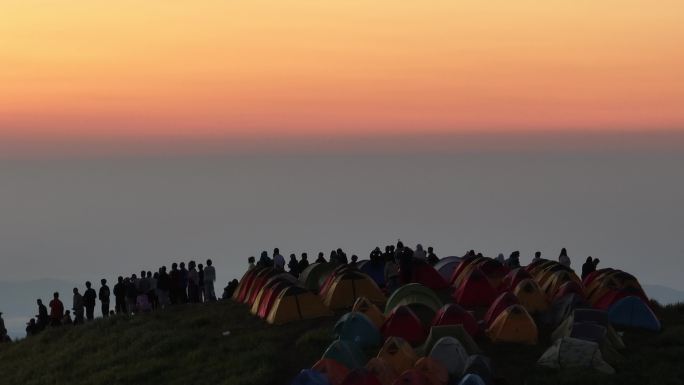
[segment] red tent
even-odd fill
[[[529,272],[522,268],[516,268],[518,269],[511,270],[503,279],[499,287],[499,292],[512,291],[516,288],[519,282],[525,279],[533,279]]]
[[[245,298],[249,292],[251,286],[258,272],[259,272],[266,268],[253,268],[245,273],[240,282],[238,291],[236,296],[234,297],[236,301],[240,302],[244,302]]]
[[[246,303],[251,306],[255,301],[258,294],[261,289],[268,281],[272,277],[280,273],[271,268],[267,268],[267,269],[260,271],[256,276],[251,286],[248,294],[245,298]]]
[[[413,266],[411,281],[413,283],[419,283],[433,290],[443,289],[449,287],[449,283],[443,278],[439,272],[426,261],[416,260]]]
[[[433,319],[432,326],[458,325],[460,324],[470,335],[474,336],[478,334],[480,330],[477,321],[473,315],[457,304],[446,304],[437,313]]]
[[[496,292],[484,274],[477,268],[472,271],[461,283],[459,287],[454,292],[452,296],[456,303],[468,309],[480,307],[487,307],[493,302],[496,297]]]
[[[268,315],[270,311],[272,306],[280,293],[284,289],[293,285],[291,282],[285,281],[277,281],[275,284],[265,289],[262,295],[259,306],[257,315],[260,317],[265,319]]]
[[[397,306],[391,313],[380,328],[382,336],[386,339],[391,336],[400,337],[413,345],[417,345],[425,341],[427,337],[425,329],[419,318],[416,315],[408,306]]]
[[[611,289],[593,304],[593,307],[599,309],[604,310],[608,310],[613,304],[626,297],[631,296],[635,296],[640,298],[646,304],[650,306],[650,302],[644,292],[640,290],[632,288],[627,288],[623,289]]]
[[[470,256],[462,259],[458,266],[454,271],[450,280],[450,284],[454,284],[457,279],[464,271],[467,267],[474,263],[476,263],[484,257]]]
[[[498,316],[501,313],[509,307],[513,305],[519,305],[519,300],[513,293],[509,292],[504,292],[498,296],[494,302],[490,306],[483,319],[484,319],[485,325],[489,326]]]
[[[487,278],[499,280],[506,276],[510,270],[507,266],[505,266],[497,260],[489,258],[484,258],[486,259],[477,266]]]

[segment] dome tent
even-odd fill
[[[609,318],[613,324],[625,327],[642,329],[652,331],[660,331],[662,325],[654,313],[642,299],[636,296],[629,296],[620,300],[611,306],[608,312]]]
[[[333,329],[335,336],[342,340],[353,342],[363,349],[375,347],[380,345],[382,341],[382,337],[379,331],[369,318],[362,313],[352,312],[345,314],[338,320]]]
[[[595,342],[587,341],[569,337],[564,337],[556,341],[540,358],[537,363],[538,365],[557,369],[566,368],[592,368],[600,372],[608,374],[614,374],[615,370],[607,363],[603,360],[599,347]]]
[[[508,308],[495,319],[487,331],[487,334],[493,342],[506,342],[515,343],[536,344],[538,339],[538,331],[535,322],[526,310],[521,305],[513,305]]]
[[[455,377],[460,377],[463,373],[465,369],[468,356],[467,351],[457,339],[453,337],[442,337],[434,345],[429,354],[430,357],[439,362],[446,368],[450,376]]]

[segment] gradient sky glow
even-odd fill
[[[189,137],[198,138],[265,137],[285,134],[351,136],[358,134],[439,133],[492,130],[634,130],[655,129],[678,130],[684,127],[684,55],[684,3],[680,0],[544,0],[445,0],[421,1],[373,0],[238,0],[230,1],[130,0],[108,1],[76,0],[4,0],[0,6],[0,142],[77,141],[84,138]]]

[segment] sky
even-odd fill
[[[520,249],[524,261],[538,250],[551,259],[567,246],[576,269],[587,255],[600,257],[603,265],[632,271],[643,282],[684,290],[680,276],[684,251],[684,168],[684,3],[680,0],[429,0],[195,0],[1,0],[0,5],[0,267],[0,282],[45,279],[79,282],[122,275],[190,259],[214,258],[220,281],[241,277],[247,257],[278,246],[286,253],[328,251],[339,246],[364,258],[373,247],[402,240],[434,246],[440,256],[459,255],[472,248],[491,256]]]
[[[680,23],[684,5],[680,0],[571,0],[433,0],[429,1],[204,0],[190,2],[177,0],[115,1],[69,0],[4,0],[0,6],[0,140],[4,154],[39,155],[116,144],[123,148],[133,142],[151,147],[188,142],[209,144],[217,142],[252,143],[256,148],[273,138],[299,138],[299,147],[318,137],[347,138],[352,137],[500,131],[608,131],[681,130],[684,125],[684,24]]]

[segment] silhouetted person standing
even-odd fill
[[[109,316],[110,300],[110,290],[106,283],[107,283],[106,279],[101,279],[101,287],[99,290],[98,297],[101,303],[101,309],[103,318],[107,318]]]
[[[594,262],[598,260],[598,259],[594,260],[590,255],[586,260],[584,264],[582,266],[582,274],[581,276],[583,281],[589,274],[590,274],[596,270],[596,266],[599,262]]]
[[[296,258],[296,256],[293,252],[289,257],[290,259],[287,266],[288,266],[289,272],[292,276],[298,277],[299,273],[299,263]]]
[[[43,303],[41,299],[37,299],[38,310],[37,321],[37,327],[41,330],[45,329],[48,326],[49,322],[49,317],[47,308]]]
[[[273,266],[276,270],[283,271],[284,271],[286,263],[284,258],[280,253],[278,248],[275,248],[273,252]]]
[[[540,260],[541,258],[541,253],[540,251],[536,251],[534,255],[533,262],[536,261]]]
[[[33,318],[32,317],[26,327],[26,336],[29,337],[37,334],[39,330],[35,319]]]
[[[510,268],[511,269],[519,268],[520,266],[520,260],[519,262],[520,252],[518,251],[513,251],[506,262],[506,266]]]
[[[160,306],[164,308],[170,304],[170,298],[169,294],[171,286],[170,282],[170,278],[166,271],[166,267],[164,266],[160,268],[157,283],[157,295]]]
[[[126,304],[126,289],[124,280],[122,276],[119,276],[113,290],[115,298],[115,310],[117,314],[123,314],[127,313]]]
[[[2,317],[3,312],[0,312],[0,342],[5,342],[7,339],[7,330],[5,326],[5,322],[3,318]]]
[[[86,290],[83,296],[83,300],[85,308],[86,313],[86,317],[88,321],[92,321],[94,318],[94,309],[96,305],[97,295],[94,289],[91,288],[92,284],[88,281],[86,284]]]
[[[203,265],[202,264],[198,264],[198,270],[199,288],[199,292],[200,302],[204,302],[208,300],[205,297],[205,270]]]
[[[58,326],[61,324],[64,313],[64,306],[59,297],[59,293],[55,292],[52,299],[49,304],[50,310],[50,317],[52,326]]]
[[[215,289],[214,285],[216,280],[216,272],[215,268],[211,259],[206,260],[206,266],[204,269],[204,280],[205,300],[210,301],[215,301],[216,299]],[[252,265],[254,262],[254,257],[250,257],[252,258]]]
[[[571,263],[571,261],[567,253],[567,250],[564,248],[562,248],[561,252],[558,259],[559,263],[567,267],[570,267]]]
[[[170,303],[175,304],[179,303],[180,299],[180,273],[177,263],[172,263],[171,268],[171,272],[169,273],[170,283]]]
[[[318,256],[315,262],[316,263],[325,263],[327,262],[324,256],[324,253],[319,251]]]
[[[74,324],[78,325],[84,323],[84,309],[85,309],[83,296],[80,294],[77,288],[73,288],[73,304],[72,308],[74,312]]]
[[[190,303],[199,303],[199,277],[197,269],[196,271],[196,266],[194,261],[190,261],[188,265],[189,270],[188,271],[188,297]]]
[[[248,259],[248,271],[251,270],[256,267],[256,261],[254,256],[250,256]]]
[[[298,270],[300,274],[309,266],[309,263],[307,253],[302,253],[301,256],[301,258],[298,265]]]
[[[132,314],[132,313],[136,312],[136,300],[138,295],[138,291],[136,285],[137,278],[135,274],[133,274],[130,279],[128,278],[124,280],[125,284],[126,300],[126,306],[128,313]]]
[[[439,259],[435,253],[433,247],[429,246],[431,247],[428,247],[427,260],[429,264],[433,266],[439,262]]]
[[[358,260],[358,256],[356,255],[352,255],[351,258],[351,262],[349,264],[350,266],[357,267]]]
[[[188,303],[188,295],[189,273],[185,266],[185,262],[181,262],[179,266],[180,289],[179,293],[180,297],[180,303]]]

